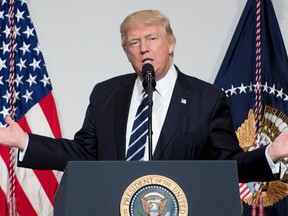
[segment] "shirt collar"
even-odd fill
[[[177,72],[173,64],[172,65],[166,74],[166,75],[156,82],[156,91],[161,95],[165,95],[166,92],[175,84],[177,77]],[[136,87],[136,91],[138,96],[141,97],[143,94],[143,87],[141,79],[138,76],[135,83]]]
[[[163,77],[158,81],[156,83],[156,88],[157,92],[161,95],[165,95],[168,90],[172,87],[173,88],[177,78],[177,72],[174,66],[175,65],[172,65],[164,77]]]

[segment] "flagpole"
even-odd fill
[[[10,35],[10,39],[9,46],[10,44],[9,69],[9,104],[10,116],[11,116],[13,120],[15,116],[15,90],[14,86],[15,72],[15,55],[14,51],[15,39],[15,31],[14,33],[15,28],[14,17],[15,17],[14,4],[15,4],[14,0],[10,0],[9,3],[9,21]],[[16,200],[15,185],[15,176],[16,154],[16,149],[14,148],[10,148],[9,169],[9,199],[8,203],[9,211],[9,216],[17,216]]]
[[[255,120],[256,134],[255,143],[255,147],[259,147],[260,141],[261,129],[262,109],[262,100],[261,93],[262,95],[261,87],[262,83],[261,82],[262,77],[261,74],[261,70],[262,66],[261,65],[262,61],[261,54],[261,0],[255,0],[256,2],[256,66],[255,64],[256,69],[255,74],[256,72],[255,83],[256,83],[255,88],[255,102],[254,106]]]
[[[261,143],[261,130],[262,108],[262,99],[261,95],[262,95],[261,87],[262,83],[261,84],[262,79],[261,74],[261,65],[262,61],[261,54],[261,0],[255,0],[256,2],[256,45],[255,49],[256,51],[255,80],[255,102],[254,106],[255,120],[255,125],[256,135],[254,145],[257,148],[259,148]],[[251,216],[252,215],[259,213],[258,216],[264,216],[263,201],[261,193],[261,183],[259,189],[256,189],[256,183],[254,183],[254,193],[252,203],[253,203]],[[259,208],[258,204],[260,204],[260,198],[261,196],[261,210],[258,209],[258,212],[256,212],[257,206]],[[256,195],[258,190],[259,194],[260,197],[254,196]]]

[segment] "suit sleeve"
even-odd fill
[[[22,167],[45,170],[49,169],[54,170],[64,170],[68,161],[73,160],[97,160],[97,138],[95,126],[95,100],[94,98],[95,92],[93,91],[90,97],[90,103],[87,109],[83,125],[81,129],[76,133],[73,140],[66,139],[62,138],[56,139],[35,134],[29,134],[29,140],[28,147],[25,154],[23,161],[18,161],[18,166]]]
[[[211,119],[211,126],[210,131],[211,137],[210,139],[212,148],[211,153],[213,159],[222,159],[237,160],[239,179],[240,182],[258,181],[264,181],[275,180],[278,176],[273,175],[265,155],[265,151],[266,147],[262,147],[253,151],[248,152],[244,152],[239,145],[235,132],[233,128],[232,120],[230,112],[224,92],[222,92],[219,96],[214,109]]]

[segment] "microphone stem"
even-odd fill
[[[150,73],[147,74],[148,81],[147,85],[148,101],[148,145],[149,157],[149,161],[153,160],[152,159],[152,133],[153,135],[152,126],[152,115],[153,97],[153,89],[154,91],[152,84],[152,74]]]

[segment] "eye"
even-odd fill
[[[139,40],[132,40],[128,42],[128,46],[132,48],[139,46],[140,42]]]
[[[158,39],[158,37],[154,35],[149,36],[147,39],[149,42],[149,43],[153,43],[157,41]]]

